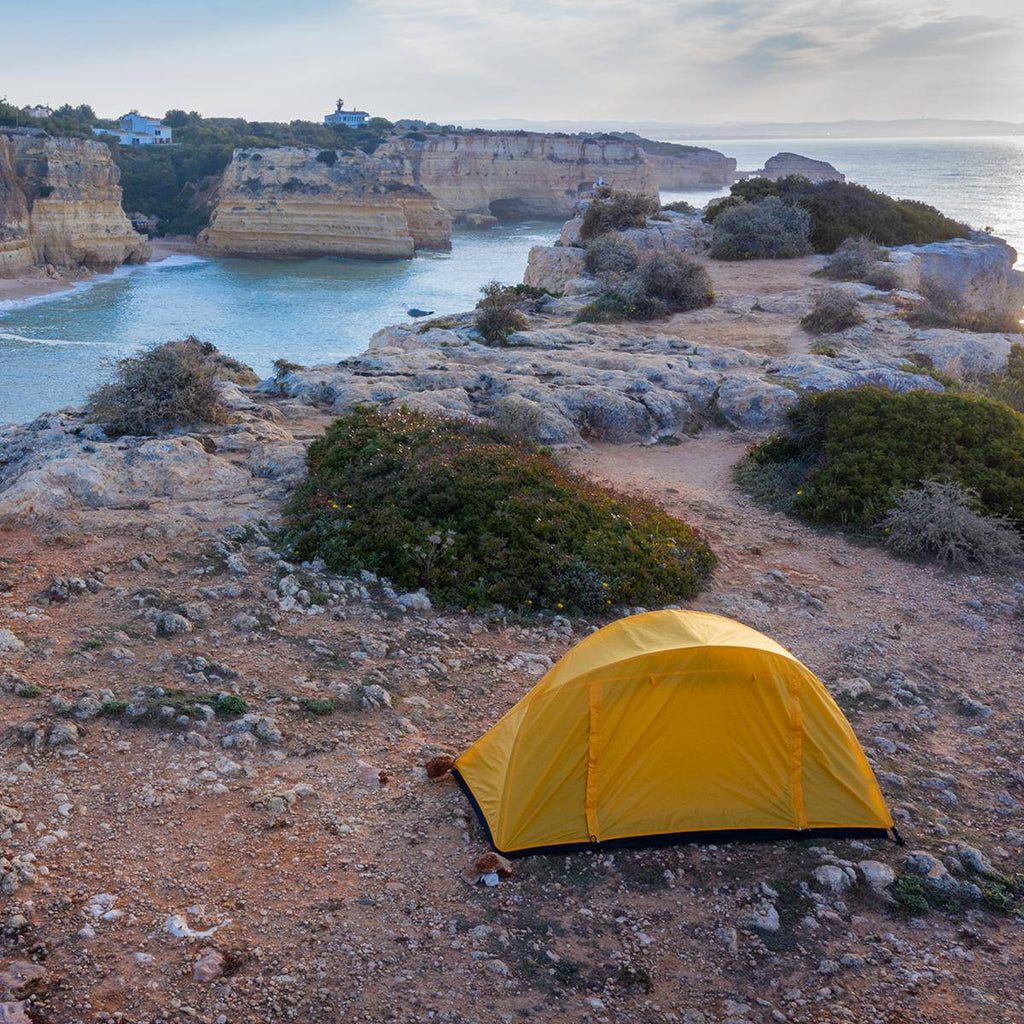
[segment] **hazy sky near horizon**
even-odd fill
[[[101,116],[115,116],[132,107],[154,115],[174,107],[259,120],[320,119],[338,97],[382,116],[469,123],[475,118],[708,122],[839,120],[849,118],[949,117],[1024,120],[1024,0],[410,0],[141,0],[49,0],[44,9],[21,3],[4,13],[0,93],[15,103],[91,103]]]

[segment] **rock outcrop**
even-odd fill
[[[699,345],[669,334],[655,335],[591,325],[541,327],[511,335],[505,347],[482,345],[467,318],[465,325],[420,331],[415,326],[386,327],[374,335],[366,352],[335,364],[297,370],[262,383],[257,389],[268,394],[283,394],[341,415],[362,404],[394,408],[405,406],[436,414],[495,421],[548,445],[578,445],[589,440],[619,443],[648,443],[723,420],[738,428],[761,430],[779,426],[801,390],[828,390],[873,384],[899,391],[916,389],[943,390],[932,378],[903,369],[907,362],[897,354],[874,353],[868,336],[863,351],[853,346],[839,358],[811,355],[771,358],[734,347]],[[740,313],[740,307],[687,313],[691,319]],[[553,312],[573,300],[548,303]]]
[[[1004,240],[990,236],[978,236],[971,239],[957,239],[925,245],[899,247],[891,251],[891,260],[902,288],[924,294],[937,293],[951,298],[970,312],[1003,317],[1020,318],[1024,307],[1024,272],[1014,270],[1017,252]]]
[[[669,143],[641,140],[640,144],[644,150],[656,176],[660,189],[667,191],[697,188],[719,188],[732,184],[736,179],[737,161],[717,151],[708,148]]]
[[[523,284],[544,289],[554,294],[572,293],[574,283],[585,276],[585,252],[580,248],[565,246],[535,246],[530,249]]]
[[[585,243],[581,240],[582,216],[576,216],[565,223],[557,243],[552,246],[535,246],[530,251],[524,280],[525,284],[545,289],[556,295],[586,294],[597,290],[597,282],[585,273]],[[710,246],[712,228],[703,222],[701,212],[689,214],[666,211],[658,215],[658,219],[651,218],[646,227],[627,229],[616,233],[618,237],[631,243],[639,252],[676,251],[692,254],[705,254]]]
[[[407,258],[418,248],[448,249],[452,218],[477,226],[499,220],[570,216],[579,195],[601,176],[616,189],[657,193],[657,177],[640,146],[615,138],[590,139],[532,133],[476,133],[430,134],[420,139],[397,136],[386,141],[372,154],[296,149],[238,150],[224,173],[209,227],[200,234],[199,242],[215,252],[252,256],[303,256],[332,255],[382,259]]]
[[[283,148],[268,150],[237,150],[223,175],[210,225],[199,235],[199,242],[213,252],[243,256],[292,257],[334,256],[383,259],[410,258],[417,248],[450,249],[450,215],[421,187],[404,179],[394,167],[359,151],[351,155],[320,158],[317,150]]]
[[[763,168],[742,176],[745,177],[759,177],[774,180],[790,176],[799,176],[816,183],[831,181],[845,182],[845,175],[828,162],[814,159],[790,152],[780,152],[767,160]]]
[[[121,206],[119,171],[105,145],[96,141],[0,131],[0,276],[17,276],[46,265],[62,269],[108,271],[124,263],[141,262],[148,258],[150,248],[145,238],[134,232]]]
[[[471,132],[428,136],[424,141],[404,137],[387,140],[373,156],[380,163],[394,165],[403,180],[426,188],[454,217],[487,213],[503,220],[570,216],[579,194],[601,176],[615,189],[657,194],[658,179],[643,149],[635,143],[617,138],[590,138],[527,132],[499,133]]]

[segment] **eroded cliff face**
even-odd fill
[[[336,256],[385,259],[410,258],[416,248],[449,249],[451,217],[430,194],[362,152],[338,157],[331,163],[318,159],[319,150],[284,148],[236,151],[223,176],[210,226],[198,235],[200,243],[215,252],[245,256],[288,257]]]
[[[657,193],[657,179],[642,149],[624,140],[592,140],[540,134],[475,133],[431,136],[421,140],[398,137],[388,140],[373,153],[337,154],[335,161],[313,149],[238,150],[224,173],[210,225],[198,238],[211,251],[254,256],[300,256],[333,255],[384,259],[410,257],[417,248],[449,248],[451,219],[482,215],[508,219],[570,216],[579,194],[601,176],[616,189]]]
[[[85,268],[95,271],[108,271],[126,262],[141,262],[148,258],[150,248],[145,238],[134,231],[121,206],[119,171],[105,145],[89,140],[0,134],[0,276],[16,276],[46,265],[67,269]]]
[[[732,184],[736,179],[737,161],[715,150],[664,143],[645,146],[646,156],[653,169],[660,189],[668,191],[693,188],[719,188]]]
[[[431,136],[423,141],[401,138],[390,139],[373,154],[376,160],[404,179],[427,188],[455,218],[471,214],[489,214],[502,219],[570,216],[579,195],[601,177],[617,190],[658,193],[658,180],[643,150],[634,143],[617,139],[587,139],[537,133],[469,133]]]

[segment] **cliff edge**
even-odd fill
[[[411,257],[417,248],[450,249],[450,215],[426,190],[403,177],[399,170],[362,152],[341,156],[332,150],[283,148],[264,150],[236,150],[222,178],[210,226],[199,234],[199,243],[216,252],[236,255],[278,257],[308,257],[330,255],[359,258],[395,259]]]
[[[121,206],[120,173],[105,145],[89,140],[0,132],[0,277],[20,276],[44,265],[73,270],[109,271],[124,263],[143,262],[150,256],[147,240],[134,231]]]
[[[210,226],[198,236],[201,244],[218,253],[251,256],[305,256],[328,255],[382,259],[409,258],[417,248],[448,249],[452,219],[481,217],[505,220],[569,216],[581,192],[602,177],[617,189],[657,194],[659,182],[641,147],[619,139],[589,139],[531,133],[455,133],[450,135],[394,136],[372,154],[296,148],[237,150],[221,181]]]

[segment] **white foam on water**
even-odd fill
[[[117,342],[107,341],[74,341],[63,339],[37,338],[23,336],[18,334],[0,331],[0,342],[9,342],[38,345],[53,346],[78,346],[101,347],[116,346]]]
[[[176,269],[185,266],[207,262],[206,258],[190,254],[173,254],[155,262],[140,264],[122,265],[110,273],[100,274],[83,281],[72,282],[69,289],[17,299],[0,300],[0,317],[5,312],[26,308],[42,303],[67,299],[95,286],[109,283],[132,274],[144,272],[154,272],[164,269]]]

